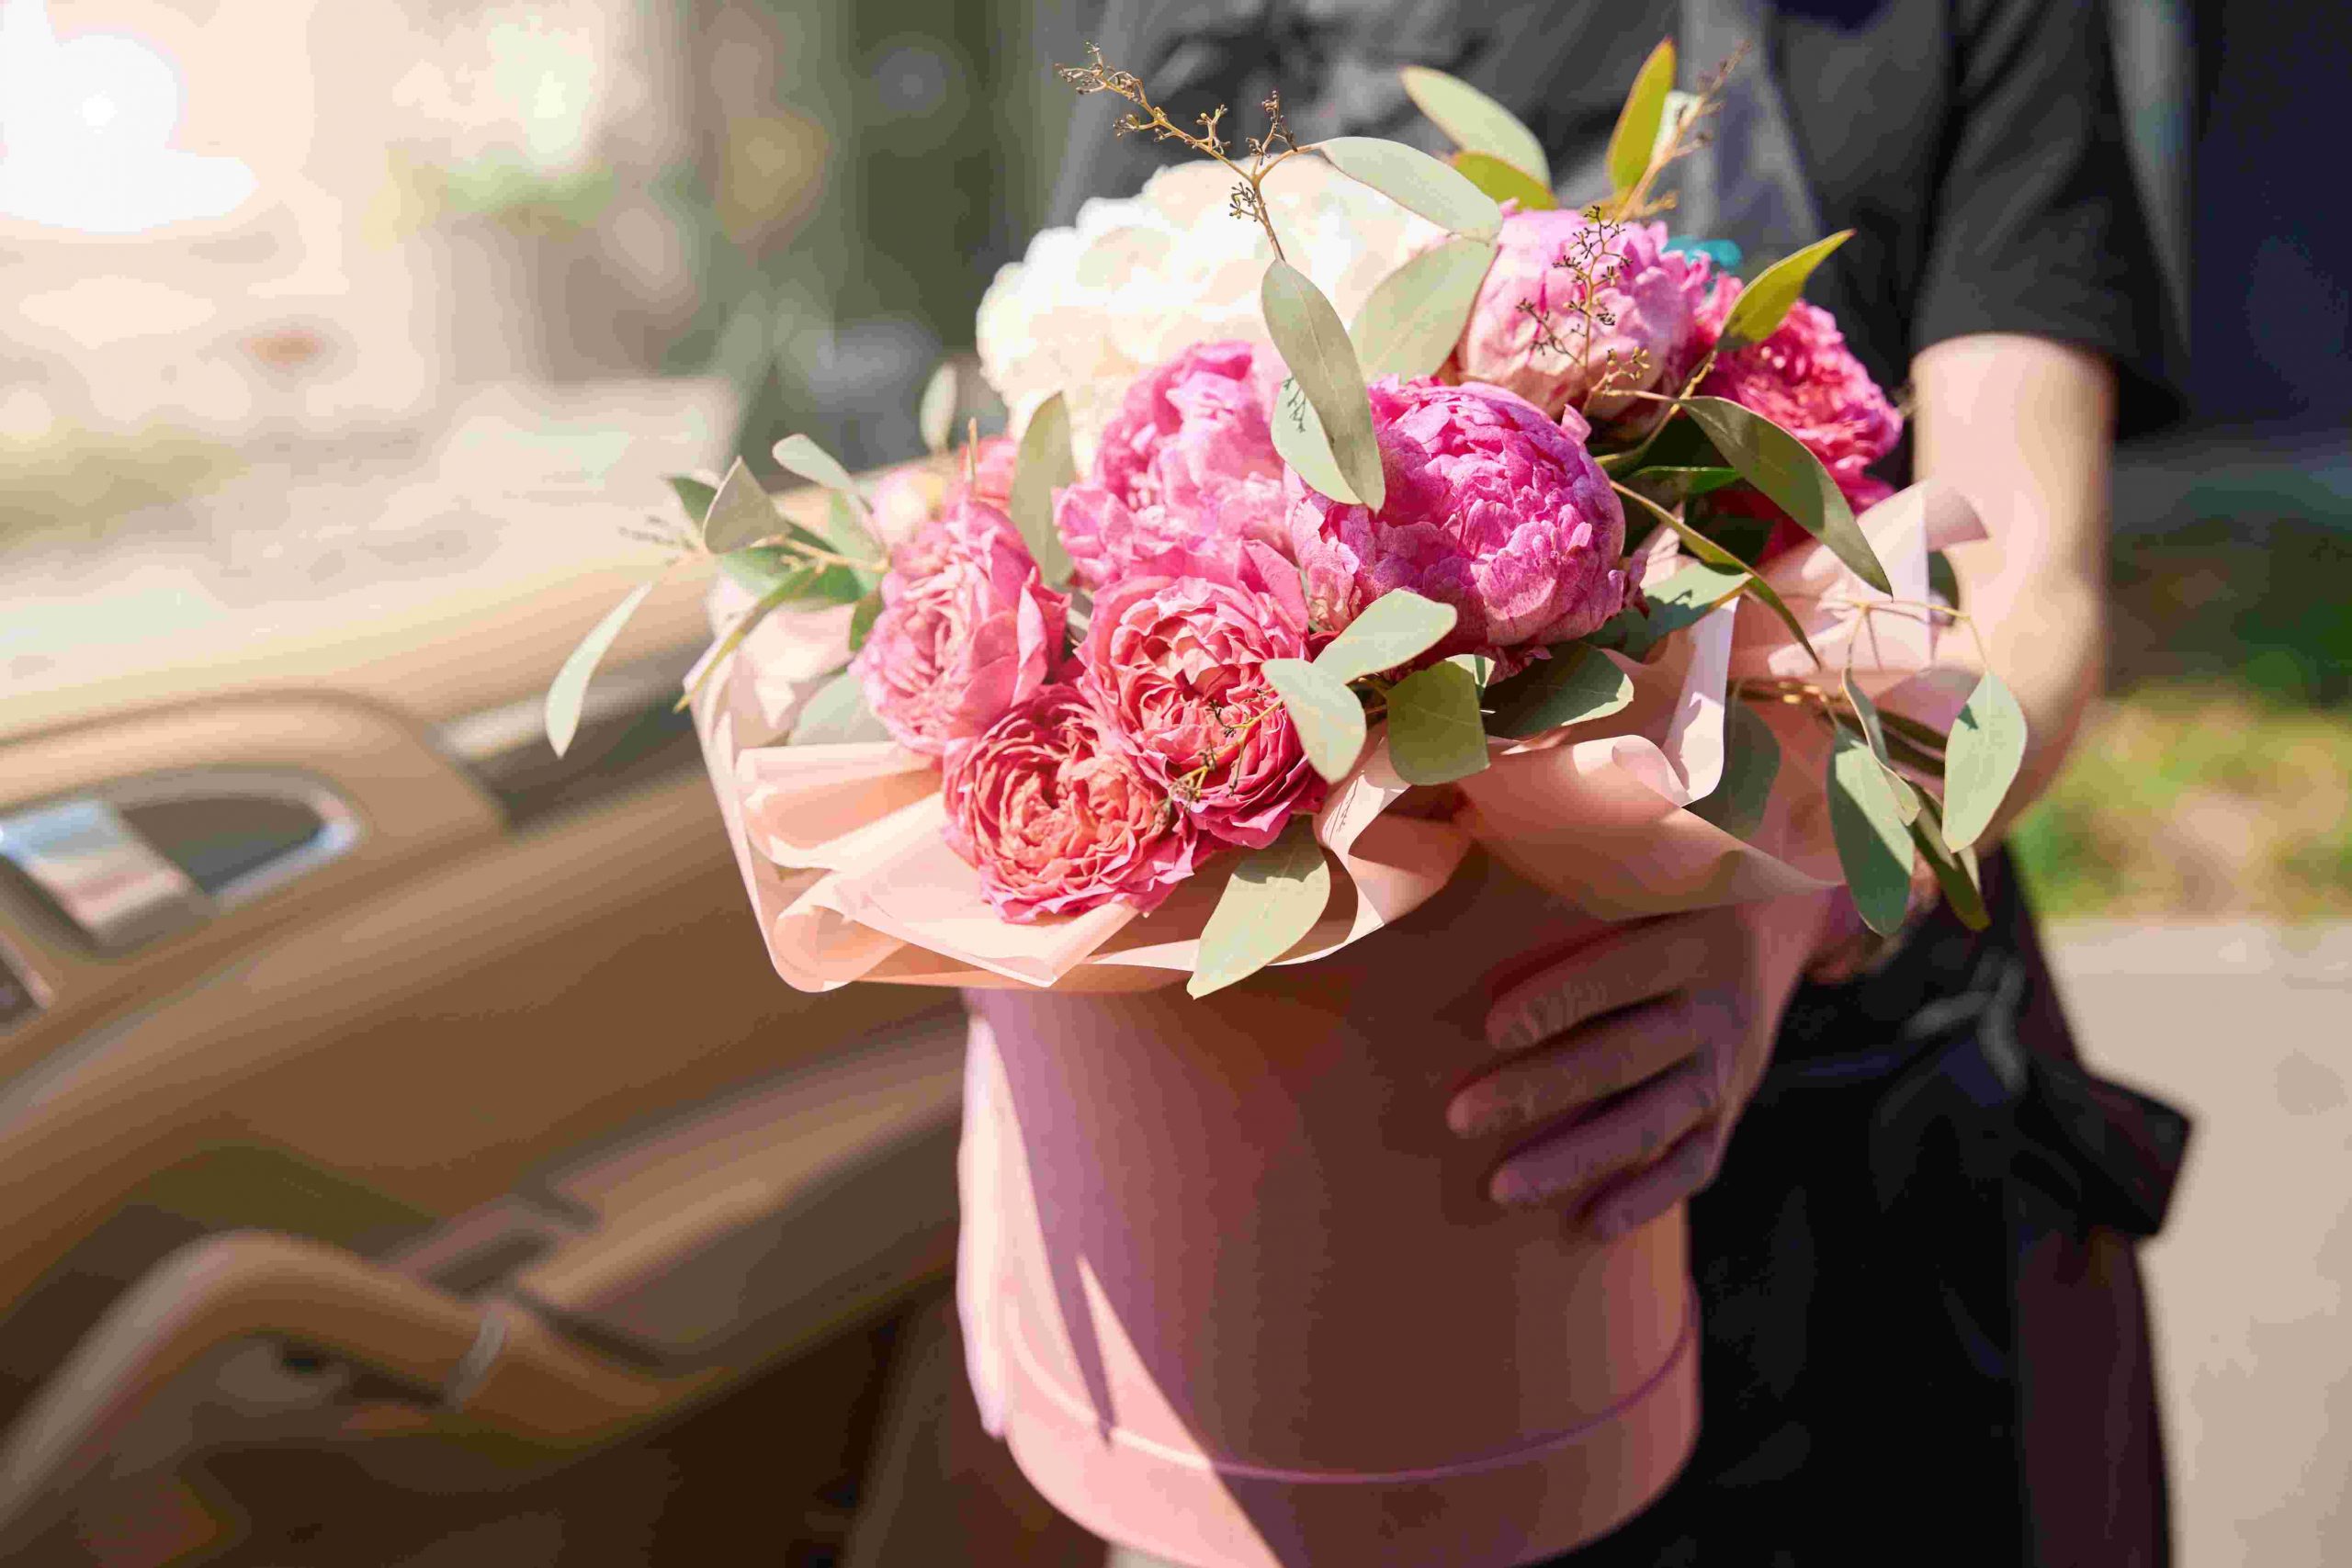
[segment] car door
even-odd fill
[[[790,1420],[763,1436],[776,1496],[808,1505],[857,1462],[858,1425],[879,1394],[876,1325],[943,1283],[951,1262],[960,1032],[951,997],[892,987],[796,994],[768,968],[677,692],[709,634],[692,570],[665,581],[607,659],[571,755],[556,760],[539,730],[539,697],[571,641],[646,566],[616,547],[573,579],[480,572],[415,614],[334,605],[273,638],[151,637],[138,658],[66,660],[0,705],[0,1555],[10,1561],[229,1562],[323,1527],[320,1461],[411,1496],[496,1493],[797,1367]],[[654,440],[635,467],[676,460]]]

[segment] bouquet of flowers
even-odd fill
[[[715,776],[780,971],[810,989],[861,979],[1120,987],[1186,976],[1196,996],[1360,938],[1426,898],[1473,840],[1606,916],[1846,882],[1872,927],[1900,920],[1921,858],[1964,916],[1978,911],[1973,850],[2022,756],[2023,717],[1996,675],[1948,668],[1963,615],[1935,552],[1981,531],[1956,495],[1922,486],[1897,495],[1867,469],[1895,443],[1901,418],[1802,287],[1847,236],[1835,234],[1741,278],[1730,246],[1668,237],[1659,175],[1702,141],[1724,73],[1678,95],[1667,43],[1636,82],[1610,147],[1611,195],[1579,210],[1556,207],[1540,146],[1499,105],[1441,73],[1408,71],[1413,98],[1460,147],[1450,162],[1376,138],[1295,141],[1272,97],[1262,135],[1233,146],[1216,114],[1184,129],[1098,53],[1065,77],[1133,106],[1121,127],[1197,152],[1127,202],[1096,202],[1000,276],[979,311],[979,355],[1017,430],[866,487],[805,436],[780,442],[775,460],[819,489],[778,505],[740,460],[715,487],[679,479],[691,549],[718,557],[721,636],[693,680],[695,694],[742,686],[748,705],[700,709]],[[641,591],[591,634],[549,694],[549,737],[561,750],[592,669]],[[957,389],[943,376],[924,400],[926,434],[940,452]]]

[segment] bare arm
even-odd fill
[[[1992,665],[2018,698],[2029,723],[2029,745],[2020,775],[1991,832],[1996,836],[2053,780],[2101,683],[2106,639],[2105,600],[2109,462],[2114,428],[2115,378],[2103,356],[2045,338],[1987,333],[1939,341],[1915,358],[1917,473],[1951,484],[1973,503],[1993,537],[1950,551],[1963,608],[1978,622]]]

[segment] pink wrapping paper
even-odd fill
[[[1984,535],[1969,505],[1950,488],[1928,482],[1897,493],[1860,520],[1888,571],[1893,595],[1869,588],[1817,544],[1783,556],[1769,572],[1827,667],[1821,671],[1769,609],[1744,598],[1724,604],[1640,664],[1611,655],[1634,681],[1635,702],[1611,717],[1518,744],[1495,743],[1492,766],[1444,791],[1412,790],[1392,771],[1380,732],[1316,818],[1316,832],[1339,867],[1331,908],[1281,964],[1321,960],[1410,913],[1446,883],[1476,839],[1523,875],[1601,918],[1617,919],[1816,889],[1839,879],[1819,788],[1827,739],[1818,726],[1777,705],[1761,710],[1783,745],[1782,773],[1761,829],[1744,841],[1685,811],[1721,781],[1726,694],[1738,679],[1813,678],[1833,687],[1849,664],[1863,688],[1895,710],[1946,723],[1967,682],[1951,666],[1955,637],[1900,605],[1928,599],[1927,552]],[[944,845],[935,767],[890,743],[790,747],[776,744],[808,695],[846,657],[845,610],[773,615],[708,685],[695,712],[707,765],[774,964],[795,987],[818,991],[857,981],[1121,991],[1178,983],[1193,970],[1202,930],[1237,857],[1220,856],[1149,917],[1117,907],[1021,926],[1000,920],[980,897],[976,875]],[[1681,564],[1662,540],[1644,553],[1644,579],[1653,584]],[[723,579],[712,601],[715,623],[740,613],[749,600]]]

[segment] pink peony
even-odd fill
[[[1824,463],[1855,511],[1861,511],[1892,494],[1892,487],[1864,471],[1894,446],[1901,434],[1902,418],[1846,344],[1830,311],[1799,299],[1770,338],[1723,354],[1699,390],[1742,404],[1786,429]],[[1702,311],[1701,329],[1707,343],[1713,344],[1743,286],[1736,277],[1720,277]]]
[[[1703,351],[1693,323],[1693,309],[1709,269],[1705,259],[1666,251],[1667,230],[1658,223],[1599,223],[1577,210],[1509,211],[1498,239],[1498,248],[1453,359],[1461,379],[1498,385],[1526,398],[1553,417],[1572,409],[1592,423],[1636,430],[1655,423],[1665,406],[1628,397],[1626,392],[1678,389]]]
[[[1400,381],[1389,376],[1374,382],[1369,393],[1386,477],[1386,502],[1379,513],[1328,499],[1291,478],[1290,532],[1315,622],[1320,630],[1338,631],[1378,596],[1401,587],[1457,607],[1457,626],[1427,658],[1470,652],[1494,657],[1506,674],[1536,657],[1528,646],[1574,639],[1597,628],[1624,603],[1628,579],[1621,565],[1625,528],[1620,502],[1583,442],[1588,429],[1572,408],[1555,423],[1526,400],[1497,387]]]
[[[947,756],[943,781],[946,842],[979,873],[984,897],[1003,919],[1027,923],[1044,916],[1079,913],[1117,899],[1148,911],[1193,871],[1202,850],[1196,829],[1114,740],[1100,713],[1076,687],[1049,684]]]
[[[894,546],[910,537],[922,525],[959,501],[972,499],[1001,510],[1008,507],[1016,446],[1008,436],[992,436],[979,442],[968,455],[959,448],[948,460],[952,468],[934,462],[911,463],[891,470],[876,484],[872,500],[874,518],[885,540]]]
[[[1060,655],[1066,626],[1068,598],[1046,589],[1012,521],[993,506],[968,499],[949,507],[896,549],[881,587],[884,605],[854,664],[872,710],[899,743],[917,752],[938,756],[956,741],[971,738],[1042,687]]]
[[[1294,811],[1312,810],[1322,801],[1324,782],[1309,764],[1286,711],[1259,669],[1266,660],[1306,656],[1307,615],[1295,569],[1280,555],[1252,541],[1238,571],[1211,558],[1172,552],[1119,579],[1095,599],[1090,629],[1080,650],[1084,686],[1140,769],[1216,839],[1252,848],[1272,842]]]
[[[1278,374],[1269,356],[1240,341],[1197,344],[1133,382],[1099,443],[1091,479],[1057,492],[1055,520],[1082,582],[1094,589],[1116,581],[1144,559],[1178,547],[1238,567],[1246,539],[1286,550],[1283,521],[1282,463],[1273,447],[1268,414]]]

